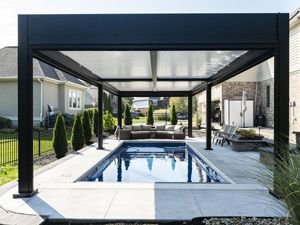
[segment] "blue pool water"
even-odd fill
[[[89,173],[90,174],[81,180],[85,181],[96,182],[180,182],[211,183],[223,183],[226,181],[211,168],[188,146],[184,143],[125,143],[116,152],[102,163],[94,170]]]

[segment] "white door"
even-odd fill
[[[224,120],[225,124],[234,125],[242,127],[243,125],[243,118],[241,117],[242,107],[242,101],[240,100],[226,100],[228,99],[224,100]],[[247,100],[246,104],[247,108],[247,110],[245,114],[245,126],[248,127],[252,127],[254,124],[253,112],[254,108],[253,104],[253,100]]]

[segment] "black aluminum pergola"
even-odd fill
[[[99,134],[98,145],[101,150],[103,141],[102,128],[102,94],[104,89],[118,96],[118,123],[121,127],[122,120],[121,105],[122,97],[133,96],[139,97],[162,96],[183,96],[188,97],[188,135],[192,136],[192,96],[206,90],[207,102],[206,106],[207,120],[211,122],[211,87],[216,85],[274,56],[274,127],[275,155],[278,160],[288,154],[279,147],[283,144],[288,144],[289,138],[289,14],[104,14],[100,15],[19,15],[18,22],[19,39],[18,58],[18,103],[19,167],[18,194],[14,197],[28,197],[35,193],[33,179],[33,132],[33,89],[32,80],[33,76],[32,59],[36,58],[98,87],[99,95]],[[152,77],[103,77],[78,62],[63,52],[65,51],[149,51],[150,55]],[[247,51],[207,77],[193,76],[175,76],[165,77],[157,75],[157,56],[159,51]],[[150,90],[118,89],[113,83],[119,82],[151,82],[156,85],[162,82],[199,82],[199,84],[184,90],[172,90],[168,88]],[[211,124],[207,121],[206,150],[211,150]]]

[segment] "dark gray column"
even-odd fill
[[[289,20],[288,15],[278,14],[278,43],[276,51],[275,49],[274,68],[274,147],[275,163],[274,180],[275,180],[274,191],[276,194],[276,170],[277,166],[276,166],[279,161],[287,159],[289,154],[288,150],[289,140]]]
[[[27,16],[19,16],[18,19],[18,84],[18,149],[19,147],[18,156],[18,190],[19,194],[14,195],[14,197],[29,197],[33,195],[36,191],[34,191],[33,176],[33,74],[32,51],[29,46],[28,41],[27,20]]]
[[[120,96],[118,96],[118,125],[121,129],[122,125],[122,97]]]
[[[99,84],[98,87],[98,110],[99,114],[98,121],[98,149],[102,149],[103,147],[103,89],[102,84]]]
[[[191,137],[192,137],[192,95],[189,95],[188,98],[188,136]]]
[[[206,95],[206,148],[204,149],[208,150],[212,150],[211,145],[211,84],[207,84]]]

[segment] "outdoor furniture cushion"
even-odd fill
[[[156,138],[160,138],[167,139],[171,138],[172,140],[174,132],[172,131],[156,131]]]
[[[150,131],[152,126],[150,125],[141,125],[142,129],[142,131]]]
[[[178,133],[182,133],[184,129],[185,128],[181,125],[175,125],[174,130],[174,132]]]
[[[174,131],[174,127],[176,126],[173,125],[165,125],[165,130],[168,131]]]
[[[132,130],[132,126],[130,125],[124,125],[123,128],[123,130]]]
[[[175,132],[174,130],[173,138],[176,139],[185,139],[185,133],[181,132]]]
[[[119,129],[118,132],[118,136],[120,140],[126,140],[131,139],[131,131],[129,130]]]
[[[142,126],[140,125],[133,125],[132,127],[132,131],[142,131]]]
[[[164,131],[165,129],[165,125],[156,125],[156,130],[159,131]]]
[[[149,131],[131,131],[131,135],[133,139],[142,138],[150,138],[150,136],[151,132]]]

